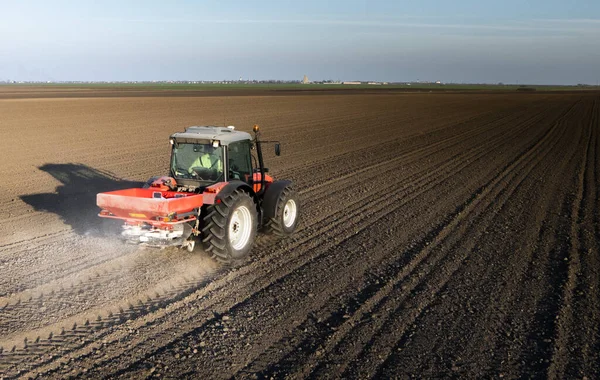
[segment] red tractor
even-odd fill
[[[259,128],[256,124],[253,129],[255,135],[254,140],[249,133],[236,131],[234,127],[192,126],[170,136],[171,147],[170,176],[151,177],[142,188],[134,188],[97,194],[97,204],[101,209],[99,216],[124,220],[122,235],[129,242],[154,246],[176,246],[185,247],[192,252],[196,242],[199,238],[213,258],[221,262],[228,262],[246,257],[250,251],[259,228],[280,236],[291,235],[295,230],[299,221],[300,203],[290,180],[275,180],[267,174],[268,170],[263,164],[262,144],[268,142],[259,140]],[[280,142],[268,141],[275,144],[275,155],[280,156]]]

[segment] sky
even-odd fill
[[[487,1],[479,0],[361,1],[357,0],[199,1],[90,1],[18,1],[0,0],[0,80],[35,81],[75,81],[180,80],[267,79],[300,80],[306,74],[310,80],[436,81],[466,83],[596,84],[600,79],[600,0],[519,0]]]

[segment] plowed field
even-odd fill
[[[193,96],[30,98],[6,95],[0,102],[0,342],[0,377],[153,377],[236,378],[499,377],[600,378],[600,95],[592,93],[538,94],[332,94],[296,95],[292,92],[283,96]],[[96,217],[95,193],[134,186],[154,175],[168,173],[169,134],[190,125],[227,124],[248,131],[259,122],[265,139],[282,141],[282,157],[269,153],[265,159],[273,177],[293,179],[304,205],[298,233],[283,241],[260,235],[248,260],[232,268],[220,268],[202,250],[152,249],[126,245],[113,236],[115,227]]]

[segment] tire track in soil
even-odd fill
[[[283,348],[284,344],[288,344],[287,343],[276,344],[273,350],[267,356],[271,358],[278,356],[278,351],[288,351],[292,348],[290,347]],[[344,274],[354,274],[358,273],[358,268],[361,266],[355,262],[355,265],[348,272],[344,267]],[[389,249],[386,246],[385,241],[379,243],[383,252],[389,252],[393,249]],[[340,269],[335,269],[336,276],[342,279],[352,277],[350,276],[343,276]],[[260,362],[260,357],[264,355],[258,350],[254,347],[254,356],[258,356]],[[253,363],[251,369],[245,372],[253,372],[258,371],[258,367]],[[339,294],[333,297],[327,301],[333,303],[337,301],[335,299]],[[269,377],[273,373],[262,373],[258,376],[263,376]],[[345,252],[346,250],[338,245],[338,251],[340,250]],[[324,267],[329,267],[335,265],[332,263],[322,266]],[[474,161],[473,159],[465,160],[462,161]],[[345,255],[343,260],[346,260],[347,256]],[[380,259],[385,258],[385,254],[384,256],[379,258]],[[327,287],[331,288],[332,284]],[[312,272],[307,270],[306,270],[306,272]],[[321,276],[326,278],[328,276]],[[294,352],[295,358],[297,356]],[[490,143],[494,143],[491,140]],[[336,282],[336,288],[338,285]],[[394,249],[397,248],[399,247],[394,247]],[[368,258],[371,260],[371,257]],[[458,159],[455,161],[459,161]]]
[[[278,281],[279,281],[279,280],[278,279]]]
[[[487,128],[493,129],[496,123],[496,119],[493,122],[481,125],[474,133],[470,131],[457,136],[452,136],[436,143],[431,144],[431,147],[441,147],[450,143],[455,144],[468,138],[489,132],[489,129],[482,129],[490,124],[492,126]],[[345,179],[348,174],[332,179],[334,180],[320,180],[319,176],[316,176],[316,181],[312,178],[314,182],[320,182],[323,187],[333,181],[337,181],[343,178]],[[74,266],[65,274],[77,273],[90,267],[89,265],[84,267]],[[402,157],[392,158],[392,160],[396,160],[401,159],[405,160],[421,152],[424,148],[422,148],[414,152],[411,152],[407,158]],[[366,172],[378,169],[378,165],[371,165],[365,168],[363,167],[359,172]],[[103,260],[97,263],[91,262],[84,256],[81,260],[86,260],[86,264],[92,264],[96,265],[104,262]],[[385,160],[379,164],[380,165],[390,166],[387,156],[382,158]],[[42,281],[48,279],[48,274],[46,273],[42,276],[36,276],[43,280],[37,283],[42,283]],[[7,288],[7,291],[23,291],[23,288]],[[314,189],[311,187],[307,189],[303,189],[301,193],[305,193]],[[14,284],[14,280],[8,278],[8,284],[4,284],[7,285]],[[535,120],[536,117],[540,117],[538,113],[531,118],[531,119]],[[30,273],[31,277],[35,278],[37,273]],[[529,123],[529,119],[525,119],[522,123]],[[107,259],[115,260],[115,257],[109,257]],[[395,151],[392,149],[386,149],[392,152]],[[327,174],[322,177],[327,179]],[[76,251],[78,249],[73,248],[72,251]],[[29,279],[27,285],[31,285]],[[397,141],[392,143],[396,145]],[[354,169],[354,166],[349,169]],[[310,170],[313,171],[312,167]],[[524,115],[519,115],[520,117]]]
[[[323,231],[318,231],[321,232]]]
[[[24,292],[57,281],[67,281],[71,278],[78,277],[80,273],[102,265],[106,265],[112,261],[122,259],[135,253],[137,248],[124,244],[119,241],[113,241],[109,242],[102,238],[80,237],[69,231],[51,236],[45,244],[34,248],[24,248],[12,252],[26,255],[35,251],[43,252],[50,250],[57,252],[72,252],[71,260],[67,257],[58,257],[54,260],[46,258],[40,262],[34,261],[12,262],[9,257],[2,261],[12,271],[0,281],[1,290],[0,297],[12,298],[17,293]],[[93,254],[90,254],[90,247],[94,247]],[[60,239],[55,239],[56,235],[60,235]],[[31,270],[32,264],[36,269]]]
[[[441,267],[442,279],[428,278],[428,269],[439,270],[441,265],[437,260],[447,259],[452,256],[452,248],[461,241],[460,236],[470,231],[473,235],[482,234],[470,226],[461,226],[457,233],[459,226],[469,215],[469,220],[473,220],[472,225],[484,226],[490,223],[496,213],[490,212],[486,223],[475,223],[478,217],[484,219],[486,210],[491,207],[495,210],[502,206],[521,183],[528,173],[520,170],[536,158],[537,150],[544,146],[550,134],[551,130],[501,171],[499,175],[476,191],[466,203],[464,210],[459,210],[439,232],[433,241],[422,249],[417,256],[418,260],[412,261],[410,265],[405,267],[391,280],[384,286],[382,291],[366,301],[356,314],[348,319],[336,332],[322,351],[329,353],[352,331],[354,337],[360,337],[360,344],[347,343],[348,351],[335,352],[335,357],[342,358],[343,362],[336,361],[335,373],[339,374],[343,373],[352,362],[361,362],[360,373],[350,373],[351,376],[365,377],[372,376],[375,369],[371,363],[380,363],[372,357],[364,359],[367,341],[371,348],[382,347],[390,349],[395,346],[390,340],[398,340],[405,328],[411,324],[434,298],[439,290],[459,267],[476,243],[478,238],[468,239],[469,247],[460,250],[468,252],[449,261],[446,272]],[[314,368],[317,362],[327,363],[328,359],[316,354],[311,360],[303,366],[301,372],[295,373],[292,377],[303,377],[315,371],[311,376],[330,376],[335,374],[318,372],[326,370],[322,367]],[[372,324],[366,325],[365,329],[371,329],[369,333],[358,333],[353,330],[362,326],[359,322],[365,315],[372,314],[374,309],[383,310]],[[426,294],[425,300],[418,303],[407,298],[418,287],[434,288],[434,291],[421,291]],[[428,257],[437,247],[446,244],[445,239],[454,241],[446,254],[441,248],[435,258]],[[389,319],[396,320],[395,326],[387,329],[387,333],[378,333]],[[398,311],[404,303],[411,305],[404,308],[410,310],[408,317]],[[370,339],[376,334],[381,340],[387,340],[386,344],[376,344]],[[418,272],[415,268],[425,259],[429,259],[424,264],[425,268]],[[503,200],[495,204],[491,202],[504,193]],[[417,272],[416,279],[407,278],[413,270]],[[508,191],[505,186],[511,187],[511,181],[515,181],[513,186]],[[478,210],[479,203],[483,203],[483,210]],[[399,314],[395,318],[389,316],[395,312]],[[432,282],[440,282],[436,287],[432,286]],[[478,213],[474,217],[468,214],[472,212]],[[489,203],[485,203],[486,196],[490,198]],[[355,358],[358,354],[363,356],[359,359]],[[388,357],[378,352],[381,357]],[[390,295],[394,291],[399,293]],[[400,325],[397,321],[404,321]],[[405,278],[409,284],[404,283]]]
[[[80,267],[76,267],[78,268],[73,268],[73,270],[68,273],[71,273],[75,272],[78,270],[83,269]],[[80,259],[84,260],[89,260],[89,257],[85,257],[85,256]],[[34,278],[43,278],[43,276],[31,276]],[[75,249],[73,250],[75,251],[79,251],[81,250]],[[24,290],[23,288],[19,288],[18,290]],[[61,239],[58,241],[62,241],[65,239]],[[63,267],[59,265],[58,268],[59,268]],[[71,262],[73,258],[70,258]],[[11,281],[11,283],[14,283],[14,281]],[[47,276],[47,272],[45,275]],[[56,278],[55,276],[54,278]]]
[[[241,298],[244,305],[255,303],[262,296],[258,293],[263,293],[265,290],[275,286],[281,282],[289,278],[293,275],[293,269],[290,271],[287,270],[294,267],[293,266],[298,264],[302,265],[298,268],[305,268],[305,265],[316,265],[317,259],[322,261],[331,254],[332,247],[335,247],[335,244],[331,245],[327,241],[328,247],[323,247],[319,244],[315,245],[311,248],[299,250],[301,252],[294,252],[296,258],[292,258],[283,262],[276,262],[275,270],[263,272],[262,276],[255,276],[253,275],[248,278],[244,277],[248,272],[246,268],[234,269],[233,273],[218,274],[217,277],[216,282],[221,281],[221,285],[216,287],[211,291],[206,291],[202,285],[199,289],[193,289],[191,293],[178,300],[169,303],[168,296],[164,305],[169,308],[169,311],[179,312],[177,311],[184,306],[180,304],[185,302],[186,299],[192,299],[189,302],[197,301],[197,293],[202,292],[209,297],[213,297],[215,304],[219,301],[219,297],[212,295],[216,292],[226,286],[232,281],[242,277],[245,283],[249,283],[257,289],[253,294],[252,292],[246,293],[242,292],[242,297],[237,296],[239,301]],[[101,336],[107,336],[113,334],[109,336],[117,336],[123,331],[114,331],[123,327],[123,326],[116,324],[108,328],[106,326],[100,325],[103,326],[92,333],[88,332],[90,330],[87,326],[91,326],[93,322],[87,324],[85,328],[80,325],[74,327],[72,337],[65,333],[66,337],[57,339],[64,347],[68,347],[66,351],[72,354],[77,354],[87,350],[90,347],[86,347],[88,341],[79,345],[69,346],[78,339],[86,340],[93,339],[95,344],[97,341],[96,337]],[[343,219],[339,221],[334,218],[330,219],[337,224],[328,229],[316,229],[312,227],[305,226],[303,230],[301,231],[304,236],[309,235],[307,239],[314,238],[315,234],[331,232],[334,233],[342,231],[344,233],[340,235],[342,239],[340,244],[346,244],[350,247],[354,241],[352,236],[350,235],[345,238],[347,232],[342,228],[344,224],[348,225],[350,219]],[[326,191],[327,187],[333,187],[337,194],[343,195],[345,193],[338,190],[342,186],[352,185],[352,176],[349,176],[341,180],[335,180],[325,185],[311,188],[304,192],[305,196],[313,196],[318,195],[320,200],[324,199],[327,194]],[[154,324],[158,319],[154,318],[156,313],[161,311],[149,311],[142,308],[140,312],[133,317],[133,322],[141,322],[137,320],[147,318],[145,319],[152,320]],[[406,161],[400,160],[394,162],[387,165],[376,166],[375,170],[385,173],[389,173],[392,172],[395,165],[401,165],[402,162],[411,163],[411,157],[405,157]],[[257,260],[249,264],[249,266],[256,265],[265,264],[268,254],[273,252],[272,248],[271,250],[261,251]],[[437,182],[429,187],[425,187],[428,185],[423,185],[422,192],[416,195],[414,199],[427,194],[437,187],[439,187],[441,182]],[[286,249],[285,247],[290,247],[289,243],[283,247],[278,247],[274,252],[275,260],[279,259],[284,256]],[[340,215],[344,211],[351,208],[353,205],[360,204],[360,200],[353,202],[344,202],[344,207],[348,208],[336,210]],[[441,180],[447,180],[449,175],[451,177],[452,172],[448,171],[449,165],[447,165],[443,170],[439,170],[437,174],[443,174],[445,177]],[[386,218],[393,218],[390,220],[395,220],[396,211],[392,211],[389,213],[382,215],[381,219]],[[272,273],[284,276],[278,278],[275,276],[276,279],[272,282],[268,283],[264,283]],[[410,169],[418,173],[418,170],[426,171],[428,167],[422,165],[418,165]],[[212,318],[209,314],[205,314],[209,317],[205,318],[203,323],[211,323],[215,321],[214,315]],[[194,322],[203,321],[203,318],[198,318],[188,315],[188,321]],[[457,161],[467,156],[456,155],[451,157],[450,161]],[[365,176],[369,175],[369,179],[375,176],[371,176],[369,170],[356,175]],[[388,185],[392,182],[386,182],[386,187],[378,187],[385,191],[394,185]],[[304,260],[303,255],[314,255],[302,264],[303,259]],[[347,192],[349,194],[353,194],[353,190],[360,189],[360,187],[351,187],[352,190]],[[234,303],[231,309],[220,309],[226,311],[231,310],[241,304],[236,304]],[[241,287],[237,287],[232,290],[232,292],[240,292]],[[33,350],[34,344],[28,344],[28,350]],[[261,243],[270,244],[267,239],[262,239]],[[479,134],[474,134],[469,137],[473,137],[472,141],[475,142],[475,137]],[[180,290],[185,290],[188,285],[184,284]],[[305,241],[296,245],[291,245],[297,247],[307,242]],[[263,288],[260,288],[260,284],[255,284],[255,282],[259,282],[263,283]],[[149,341],[141,341],[142,345],[147,345]],[[396,144],[401,145],[403,141],[400,139]],[[174,318],[171,316],[165,312],[165,317]],[[314,308],[315,304],[314,302],[308,306]],[[38,343],[42,346],[44,343],[41,339]],[[169,342],[173,342],[173,337],[171,340],[167,339],[164,341]],[[429,152],[431,150],[424,149],[423,153]],[[418,154],[414,154],[415,160],[418,158]],[[207,305],[205,310],[209,309],[211,305]],[[123,333],[123,336],[127,337],[128,333]],[[18,357],[18,352],[15,352],[15,357]],[[469,142],[465,142],[465,146],[468,146]],[[395,193],[398,195],[405,195],[402,193]],[[370,231],[366,227],[363,231]],[[164,346],[163,349],[168,350],[168,347]],[[436,153],[443,155],[442,151]],[[19,358],[25,359],[26,355]],[[49,370],[54,365],[50,364]],[[174,316],[175,320],[180,316]],[[338,292],[330,299],[339,294]],[[443,143],[439,145],[443,148]],[[408,154],[411,149],[407,149]],[[334,243],[339,243],[335,240],[334,238]],[[379,162],[374,165],[382,164]],[[312,183],[318,183],[316,180]],[[291,169],[283,169],[287,171]],[[315,210],[315,214],[319,213]],[[126,326],[130,326],[129,322]],[[318,163],[318,160],[313,162]],[[357,266],[352,267],[357,269]],[[204,298],[201,302],[204,303]],[[181,318],[180,319],[185,320],[185,318]],[[420,140],[416,139],[414,140],[418,141]],[[405,205],[402,207],[406,207],[406,203]],[[374,262],[373,265],[377,265]],[[284,268],[282,272],[281,268]],[[328,305],[327,308],[331,308]],[[305,321],[301,323],[307,323]],[[82,355],[86,355],[84,352]],[[322,305],[318,307],[321,308]],[[296,243],[297,241],[292,242]]]
[[[76,278],[65,278],[47,283],[39,287],[15,294],[10,297],[0,297],[0,302],[2,313],[0,320],[0,333],[3,337],[2,342],[10,341],[12,335],[26,331],[35,331],[81,314],[89,314],[88,310],[96,310],[100,308],[110,309],[110,305],[117,299],[127,300],[132,296],[132,292],[139,291],[140,287],[135,285],[141,282],[148,286],[156,282],[156,288],[162,281],[156,281],[156,274],[185,272],[187,276],[184,280],[191,283],[195,282],[203,283],[212,262],[203,255],[189,255],[180,251],[139,250],[127,256],[122,256],[98,266],[78,272]],[[177,275],[170,280],[174,282],[178,280]],[[194,272],[185,268],[197,268]],[[143,298],[138,296],[138,301]]]
[[[540,264],[552,256],[553,243],[547,243],[558,229],[558,220],[551,217],[560,212],[560,208],[563,184],[553,180],[550,184],[542,183],[532,180],[529,191],[518,198],[525,199],[532,199],[532,208],[542,210],[533,216],[533,223],[524,220],[520,225],[528,227],[526,237],[518,240],[519,248],[514,252],[522,252],[506,260],[505,269],[500,261],[500,269],[497,264],[493,271],[501,270],[505,275],[506,281],[493,287],[482,285],[492,296],[495,302],[489,304],[487,318],[483,323],[487,330],[505,331],[506,335],[512,338],[515,345],[518,340],[523,346],[530,347],[528,357],[512,357],[509,351],[498,340],[501,334],[495,339],[485,339],[483,331],[478,341],[477,335],[472,338],[473,346],[460,356],[464,358],[475,357],[480,352],[491,352],[497,358],[494,367],[502,369],[499,373],[506,375],[520,367],[524,374],[539,363],[539,358],[547,354],[547,337],[542,336],[553,329],[545,329],[537,326],[549,326],[540,320],[536,323],[533,314],[523,316],[522,309],[538,310],[537,300],[542,299],[545,289],[540,289],[539,282],[530,285],[526,283],[528,279],[541,278],[546,267]],[[544,178],[561,177],[557,174],[569,173],[569,160],[556,158],[576,155],[576,145],[568,142],[574,138],[567,133],[570,126],[569,121],[580,117],[585,109],[584,105],[563,123],[561,134],[554,150],[545,164],[542,172],[532,177]],[[491,283],[493,277],[491,273],[481,276]],[[506,224],[512,216],[509,209],[505,213]],[[545,372],[541,369],[531,369],[532,374]],[[507,252],[514,251],[509,246]],[[490,377],[498,373],[489,373]]]
[[[585,376],[589,374],[573,365],[573,355],[584,354],[589,350],[589,345],[584,344],[575,337],[576,331],[573,327],[576,320],[580,319],[580,316],[576,316],[573,309],[577,307],[578,296],[576,289],[581,289],[585,280],[583,276],[582,262],[585,258],[589,240],[584,236],[585,230],[586,209],[591,211],[588,204],[598,199],[588,199],[589,195],[588,184],[595,169],[595,137],[598,123],[597,114],[598,101],[595,101],[592,110],[592,116],[587,127],[588,133],[585,139],[585,148],[577,177],[576,194],[569,208],[571,225],[568,240],[568,262],[567,277],[563,287],[560,309],[557,316],[556,329],[556,336],[554,342],[554,350],[548,370],[548,378],[557,379],[574,376]],[[592,330],[587,332],[594,336],[593,331],[597,329],[597,314],[590,317],[596,320],[596,324],[591,326],[586,322],[587,318],[583,318],[584,327]],[[584,315],[593,311],[589,309],[583,309]],[[588,371],[598,372],[597,368],[588,368]],[[595,245],[596,250],[595,255],[599,253],[597,241]],[[594,255],[591,247],[587,254]]]
[[[560,174],[568,170],[567,161],[560,158],[576,153],[574,144],[565,145],[564,141],[573,138],[566,132],[572,127],[565,122],[581,114],[581,107],[567,119],[560,122],[560,133],[552,144],[554,151],[545,156],[549,157],[535,168],[512,198],[519,199],[531,199],[531,208],[544,211],[531,216],[520,212],[520,206],[517,200],[505,203],[498,212],[491,229],[487,228],[475,250],[478,254],[467,261],[444,288],[440,296],[445,302],[439,300],[416,320],[378,372],[378,376],[388,376],[398,370],[408,374],[419,372],[425,374],[444,373],[448,376],[475,377],[515,376],[515,369],[520,367],[519,374],[544,372],[532,369],[531,365],[542,356],[544,337],[537,336],[546,329],[544,324],[534,322],[524,310],[539,310],[537,302],[546,290],[536,279],[541,278],[544,259],[554,244],[546,240],[546,235],[553,236],[554,227],[541,223],[546,219],[550,222],[556,222],[557,218],[547,218],[559,211],[562,192],[562,183],[554,181],[548,184],[539,181],[549,173]],[[515,346],[528,347],[527,352],[531,358],[511,357]],[[497,247],[503,236],[511,236],[512,240],[503,242],[502,250],[511,256],[498,258]],[[470,283],[482,291],[474,294],[452,289],[468,288]],[[430,337],[423,337],[423,331],[428,331]],[[507,338],[512,342],[510,348],[506,345]],[[465,337],[464,330],[474,332]],[[511,225],[516,226],[509,231],[504,230]],[[528,368],[523,368],[521,363],[527,363]],[[569,152],[564,151],[565,146],[569,146]],[[421,355],[426,352],[436,355]],[[539,312],[544,315],[550,315],[543,311]],[[523,232],[515,232],[515,227]],[[490,367],[496,369],[488,373]],[[530,223],[527,218],[535,220]]]
[[[600,297],[600,272],[600,259],[599,255],[600,249],[600,202],[597,201],[600,199],[600,192],[598,188],[598,183],[600,183],[600,134],[598,130],[599,126],[595,125],[595,131],[596,135],[594,164],[595,168],[594,175],[594,180],[590,182],[590,194],[596,194],[590,199],[595,200],[594,211],[592,216],[593,228],[595,235],[596,251],[591,251],[589,262],[586,266],[590,268],[591,276],[588,297],[593,305]],[[600,333],[598,330],[600,322],[596,322],[596,337],[589,362],[595,373],[600,377],[600,369],[592,366],[600,361]],[[597,107],[596,120],[600,120],[600,107]],[[600,98],[595,100],[600,103]],[[596,309],[600,309],[596,304]]]
[[[502,124],[505,119],[504,116],[489,122],[480,124],[482,126],[475,130],[468,130],[457,135],[452,135],[439,141],[426,143],[416,146],[403,146],[404,141],[398,140],[383,144],[380,148],[383,152],[391,152],[384,155],[382,161],[378,164],[372,165],[365,167],[359,164],[355,166],[349,165],[345,165],[341,168],[335,170],[337,174],[334,178],[322,180],[313,180],[308,184],[304,184],[301,194],[308,193],[320,188],[323,193],[330,191],[329,186],[334,183],[352,178],[361,174],[366,173],[373,172],[381,166],[387,166],[394,162],[397,167],[411,162],[415,162],[414,158],[425,152],[433,151],[437,148],[446,148],[463,143],[468,139],[485,135],[490,139],[494,139],[497,135],[492,133],[497,126]],[[534,120],[540,120],[541,112],[530,117],[520,121],[518,132],[522,131],[527,127],[534,125]],[[335,161],[347,162],[343,156]],[[330,167],[329,165],[321,165],[321,168]],[[310,172],[317,169],[311,168]],[[352,155],[356,155],[353,151]]]
[[[449,158],[454,162],[469,162],[473,163],[479,160],[484,156],[486,152],[489,152],[489,147],[485,146],[481,146],[481,152],[484,153],[477,156],[464,156],[459,155],[455,157]],[[486,141],[486,145],[493,146],[500,146],[500,140],[499,138],[497,142],[490,138],[489,141]],[[499,137],[506,140],[506,135],[499,133]],[[455,169],[454,172],[457,172],[464,169],[464,165],[461,169]],[[448,175],[452,176],[452,171],[450,171]],[[530,126],[525,126],[524,131]],[[298,357],[296,353],[294,353],[294,357]],[[275,350],[279,352],[279,347]],[[254,366],[252,370],[257,370]],[[272,354],[276,357],[278,354]],[[268,377],[270,375],[264,375]],[[512,137],[519,136],[516,135]],[[380,193],[385,193],[384,191]]]
[[[590,137],[588,160],[586,165],[587,171],[584,178],[582,200],[583,209],[580,213],[579,228],[581,269],[577,285],[574,291],[574,303],[573,308],[574,326],[582,326],[579,330],[575,329],[574,340],[580,348],[572,351],[580,351],[584,360],[576,364],[573,357],[566,371],[569,376],[587,376],[591,378],[600,376],[600,353],[597,349],[600,345],[600,315],[588,311],[600,310],[599,302],[600,298],[600,256],[600,240],[596,239],[594,219],[597,212],[600,201],[598,194],[598,178],[596,174],[599,165],[598,154],[598,128],[600,121],[600,100],[595,99],[593,111],[589,121]]]
[[[73,268],[65,274],[75,273],[80,270],[87,268],[78,266]],[[33,273],[28,273],[34,278],[40,278],[47,279],[49,274],[45,273],[43,276],[37,276]],[[60,244],[66,239],[60,236],[60,233],[56,233],[58,244]],[[31,246],[30,242],[25,242],[26,248],[28,252],[33,248],[36,248]],[[89,257],[85,256],[80,258],[81,260],[85,260],[86,263],[89,263]],[[102,172],[106,175],[111,178],[116,179],[113,175],[107,172]],[[69,262],[72,266],[74,257],[69,257]],[[11,279],[7,285],[12,285],[16,282]],[[68,229],[65,229],[60,232],[68,234]],[[14,290],[20,291],[24,290],[24,288],[20,287]],[[81,249],[77,249],[73,248],[72,251],[81,251]],[[322,162],[317,164],[323,169]],[[323,173],[323,171],[319,169],[318,173]],[[367,151],[372,148],[367,148],[363,151]],[[58,269],[62,267],[61,265],[57,265]],[[41,248],[46,250],[46,245]],[[10,252],[13,257],[15,252]],[[72,238],[77,239],[77,236]],[[59,278],[55,276],[54,279]],[[8,253],[10,251],[4,251]]]
[[[467,131],[459,133],[466,135],[476,132],[478,128],[484,129],[493,130],[493,125],[497,125],[507,117],[521,124],[540,116],[540,114],[546,110],[545,106],[532,114],[532,108],[524,108],[512,113],[498,115],[494,114],[492,120],[488,121],[484,118],[476,118],[460,123],[451,123],[427,133],[407,138],[402,137],[380,145],[376,153],[371,146],[364,149],[356,150],[335,156],[329,159],[323,160],[312,161],[308,167],[304,162],[280,173],[283,178],[298,177],[299,182],[311,177],[311,175],[298,175],[297,172],[306,168],[306,173],[311,173],[332,172],[345,174],[352,173],[356,170],[361,168],[362,161],[357,162],[357,166],[349,168],[347,165],[350,159],[365,155],[370,158],[375,157],[381,160],[393,158],[400,149],[400,153],[417,147],[426,147],[431,144],[440,144],[446,141],[460,141],[460,137],[456,133],[456,128],[470,127]],[[444,133],[450,135],[447,137],[442,136],[440,141],[430,141],[430,139],[436,139],[435,135]],[[313,179],[312,183],[319,183],[321,182]],[[475,131],[471,128],[477,126]],[[418,144],[416,147],[412,144]]]
[[[58,325],[64,326],[57,330],[53,328],[42,328],[24,337],[0,348],[0,373],[4,374],[10,378],[22,375],[27,366],[34,368],[47,362],[54,360],[101,338],[109,331],[115,329],[127,329],[128,325],[133,320],[155,311],[167,308],[172,304],[182,300],[190,294],[206,285],[211,278],[211,272],[199,269],[194,273],[190,273],[161,281],[151,288],[117,302],[111,303],[109,308],[103,307],[89,309],[73,318],[64,318]],[[204,261],[210,261],[207,256]]]
[[[117,272],[117,274],[118,274],[118,273]]]
[[[566,129],[568,126],[565,125],[563,129]],[[556,145],[556,143],[553,144]],[[454,373],[455,375],[456,373]],[[454,371],[454,368],[453,371]],[[563,133],[563,134],[565,134]],[[564,132],[564,131],[563,132]],[[479,375],[478,376],[479,376]]]
[[[369,166],[360,170],[364,172],[374,171],[376,169],[387,167],[388,169],[393,168],[394,163],[400,159],[405,160],[409,159],[411,157],[399,157],[391,160],[394,162],[385,161],[375,164]],[[330,180],[326,180],[322,181],[323,184],[327,184],[339,181],[341,179],[347,179],[348,175],[336,178]],[[76,267],[71,271],[75,271],[78,273],[90,268],[91,267]],[[301,193],[305,194],[313,189],[311,188],[307,189],[303,189]],[[114,261],[115,260],[123,259],[119,255],[117,258],[111,257],[109,259]],[[444,140],[438,144],[448,143],[450,140]],[[22,289],[12,289],[8,288],[7,291],[24,290]],[[0,303],[1,305],[3,300],[0,297]],[[90,263],[96,265],[104,262],[98,263]],[[323,196],[323,194],[319,194],[316,196]],[[459,138],[463,138],[465,136],[459,136]],[[35,272],[31,274],[35,277]],[[310,197],[314,200],[315,196]],[[45,243],[46,246],[49,243]],[[125,244],[123,247],[127,247]],[[32,284],[29,281],[28,284]],[[44,277],[40,276],[45,279]]]

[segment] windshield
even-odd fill
[[[172,155],[171,166],[171,170],[177,178],[193,179],[211,182],[223,181],[223,147],[214,148],[211,144],[203,144],[181,143],[174,146]]]

